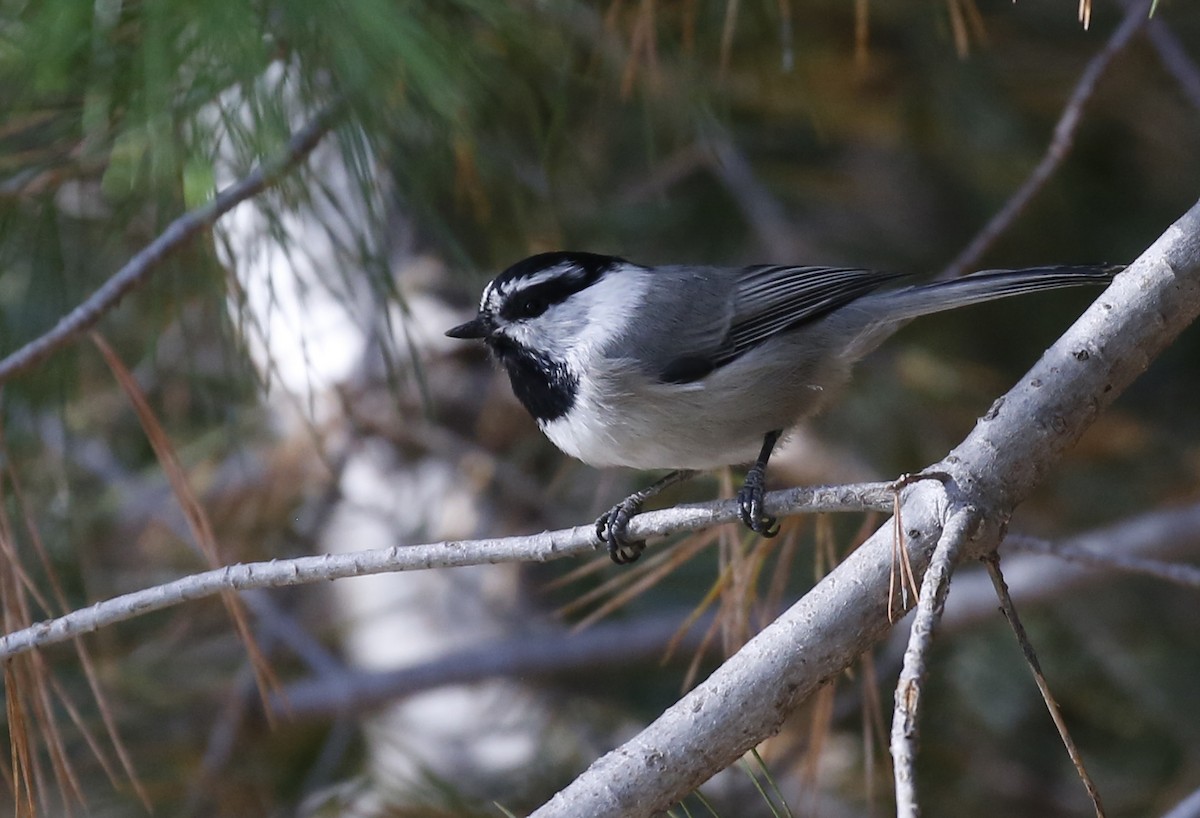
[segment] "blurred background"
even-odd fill
[[[1198,198],[1200,176],[1200,6],[1159,0],[1151,24],[1106,47],[1145,6],[1096,0],[1085,30],[1073,2],[942,0],[927,3],[658,0],[584,2],[224,0],[0,1],[0,355],[44,334],[178,217],[244,176],[332,105],[332,127],[293,172],[166,258],[95,327],[113,353],[85,337],[2,385],[0,540],[5,630],[207,568],[206,542],[223,563],[522,533],[585,523],[653,475],[594,471],[559,454],[538,432],[482,349],[441,336],[470,314],[488,278],[530,253],[563,248],[617,254],[642,263],[831,263],[935,275],[949,267],[1039,165],[1085,71],[1095,75],[1041,187],[967,268],[1132,260]],[[526,813],[676,699],[883,521],[850,515],[791,519],[778,539],[761,543],[732,527],[654,547],[630,570],[607,563],[483,567],[385,576],[245,595],[242,634],[218,599],[203,600],[125,623],[6,665],[7,734],[22,749],[3,769],[17,812],[166,815],[501,815]],[[1200,785],[1200,611],[1196,591],[1141,577],[1096,572],[1057,583],[1059,560],[1014,555],[1013,585],[1044,667],[1112,815],[1159,815]],[[915,323],[864,363],[835,409],[810,423],[771,464],[776,486],[892,477],[940,459],[1089,302],[1089,293],[1066,292],[988,305]],[[919,769],[927,814],[1076,816],[1092,812],[990,592],[966,575],[950,594],[983,613],[950,618],[935,651]],[[1012,523],[1013,530],[1059,539],[1198,501],[1200,468],[1200,335],[1187,332],[1097,424]],[[885,737],[899,654],[885,647],[816,697],[746,765],[723,773],[675,814],[771,815],[875,816],[892,810]],[[726,472],[670,492],[663,503],[728,495],[737,476]],[[1196,542],[1171,542],[1176,557],[1196,560]]]

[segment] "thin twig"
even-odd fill
[[[794,258],[812,254],[801,237],[799,229],[789,218],[782,203],[757,175],[748,159],[737,147],[728,133],[716,123],[707,123],[701,142],[708,152],[707,161],[712,171],[735,201],[747,222],[757,235],[762,251],[772,258]]]
[[[1094,93],[1101,77],[1115,58],[1146,23],[1148,6],[1144,0],[1132,5],[1118,27],[1104,46],[1090,61],[1082,74],[1061,114],[1046,152],[1022,185],[955,259],[940,273],[943,278],[958,277],[977,265],[990,246],[1007,230],[1054,173],[1072,148],[1084,108]]]
[[[1175,563],[1115,553],[1099,553],[1084,547],[1067,543],[1056,543],[1028,536],[1006,538],[1006,544],[1015,550],[1055,556],[1071,562],[1147,575],[1186,587],[1200,588],[1200,567],[1183,563]]]
[[[683,613],[658,614],[600,623],[583,632],[562,628],[538,633],[535,639],[524,633],[505,640],[491,640],[408,666],[384,670],[347,669],[293,682],[270,702],[280,716],[295,720],[356,714],[423,691],[449,684],[468,684],[499,677],[526,679],[578,672],[591,668],[659,661],[671,642],[687,651],[700,650],[703,634],[715,616],[711,612],[690,623]]]
[[[1002,611],[1014,633],[1053,721],[1093,805],[1097,818],[1104,818],[1105,814],[1097,788],[1086,769],[1081,755],[1068,729],[1042,671],[1034,649],[1019,618],[1008,588],[1000,569],[998,555],[991,553],[983,559],[1000,602]]]
[[[1155,560],[1182,559],[1200,556],[1200,502],[1190,506],[1158,510],[1072,536],[1066,542],[1095,554],[1113,551]],[[1075,563],[1027,554],[1014,554],[1012,547],[1026,538],[1009,531],[1001,548],[1005,564],[1005,577],[1021,605],[1044,605],[1087,592],[1112,576],[1112,569],[1105,567],[1090,568]],[[941,633],[962,632],[993,619],[996,611],[995,592],[985,571],[962,570],[955,575],[955,595],[948,599],[946,612],[939,626]],[[884,656],[896,657],[890,662],[898,667],[905,645],[905,641],[894,636]]]
[[[247,715],[251,712],[251,703],[261,691],[258,685],[257,672],[252,662],[247,661],[237,673],[226,694],[226,699],[212,715],[212,722],[205,748],[199,767],[190,777],[187,800],[188,806],[180,813],[186,818],[202,814],[206,799],[211,796],[214,780],[236,754],[235,749]],[[276,646],[277,639],[269,635],[259,645],[264,656],[271,656]],[[271,694],[276,697],[282,695],[282,689]],[[267,718],[280,715],[277,710]]]
[[[233,565],[188,576],[175,581],[116,597],[0,637],[0,660],[42,646],[56,643],[133,617],[225,591],[287,586],[377,573],[511,562],[542,562],[567,556],[593,554],[596,547],[594,524],[528,536],[426,544]],[[888,482],[845,486],[799,488],[768,493],[765,504],[766,512],[775,516],[821,511],[864,511],[890,508],[893,488]],[[630,520],[629,536],[639,539],[739,520],[738,504],[734,499],[682,506],[640,514]]]
[[[34,366],[87,331],[117,305],[122,297],[145,283],[163,260],[197,234],[211,227],[219,218],[238,204],[274,185],[307,157],[332,127],[343,107],[339,102],[328,106],[291,137],[284,152],[275,159],[262,163],[242,179],[217,193],[211,201],[178,217],[153,241],[141,250],[89,297],[57,322],[52,329],[0,360],[0,384]]]
[[[1163,66],[1177,82],[1181,91],[1195,109],[1200,110],[1200,69],[1185,48],[1172,28],[1160,16],[1149,20],[1147,27],[1147,37],[1154,48]],[[1128,6],[1137,5],[1136,1],[1125,4]]]
[[[945,526],[923,579],[920,598],[910,632],[909,640],[896,690],[891,739],[891,746],[898,817],[919,815],[915,784],[915,765],[921,688],[927,675],[927,658],[932,645],[934,631],[943,611],[951,575],[965,545],[978,525],[980,515],[974,508],[964,507],[954,513]]]

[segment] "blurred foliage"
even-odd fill
[[[1003,203],[1040,156],[1075,80],[1119,20],[1118,3],[1098,3],[1089,31],[1079,29],[1072,3],[949,0],[945,3],[816,2],[405,0],[93,0],[0,0],[0,354],[6,355],[51,327],[183,211],[210,197],[225,161],[242,171],[279,152],[306,112],[345,98],[348,112],[333,137],[363,194],[411,224],[417,249],[446,260],[452,274],[439,291],[466,305],[487,276],[529,252],[561,246],[615,253],[648,263],[840,262],[932,273],[946,263]],[[212,513],[230,560],[313,551],[312,530],[330,491],[329,475],[277,435],[260,399],[263,378],[248,360],[238,296],[216,250],[221,235],[166,258],[153,278],[99,326],[137,375]],[[5,513],[23,553],[37,530],[73,606],[199,569],[180,532],[156,515],[172,502],[138,422],[91,345],[80,343],[3,387]],[[93,638],[102,680],[150,796],[163,812],[232,815],[288,813],[309,794],[360,769],[356,740],[322,729],[245,723],[237,735],[237,762],[192,786],[214,734],[214,713],[245,705],[244,657],[216,603],[134,621]],[[1137,582],[1039,614],[1030,625],[1060,697],[1123,815],[1160,811],[1198,779],[1196,696],[1194,597]],[[1130,259],[1197,198],[1199,116],[1146,41],[1137,40],[1103,78],[1068,160],[985,259],[992,266]],[[883,475],[912,469],[941,454],[1079,310],[1085,299],[1065,293],[1018,312],[999,304],[917,325],[865,366],[847,399],[818,428]],[[1083,815],[1083,802],[1029,680],[998,626],[943,646],[922,760],[931,813]],[[1192,331],[1122,400],[1027,511],[1030,526],[1052,534],[1096,525],[1173,500],[1195,499],[1200,460],[1199,345]],[[587,519],[601,493],[586,470],[567,465],[510,412],[489,428],[436,363],[427,372],[441,422],[552,488],[505,524]],[[396,223],[383,215],[360,225],[363,268],[328,270],[328,287],[367,286],[380,312],[402,299],[391,275]],[[669,703],[683,675],[673,667],[575,680],[577,689],[644,717]],[[679,569],[630,611],[697,603],[720,566],[710,552]],[[95,814],[137,814],[135,796],[109,786],[78,735],[66,743]],[[283,241],[302,245],[285,216],[309,211],[322,176],[306,169],[263,198]],[[1200,59],[1200,6],[1168,1],[1155,14]],[[281,596],[320,639],[334,639],[319,603]],[[89,701],[73,656],[48,654],[73,701]],[[736,184],[714,155],[724,144],[752,170],[750,186]],[[810,549],[793,564],[788,599],[820,573]],[[424,409],[401,378],[390,408],[415,423]],[[841,797],[864,811],[862,775],[846,777]],[[536,595],[549,608],[587,585]],[[858,523],[838,523],[838,543],[850,542]],[[30,503],[22,509],[10,488],[16,474]],[[833,728],[852,737],[861,728],[849,717]],[[569,773],[544,771],[547,793]],[[82,704],[89,725],[102,732],[95,709]],[[887,702],[891,668],[879,682]]]

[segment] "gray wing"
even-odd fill
[[[722,304],[714,305],[713,294],[706,290],[692,314],[704,314],[701,305],[722,317],[718,327],[706,321],[700,332],[689,332],[678,338],[683,342],[673,347],[676,353],[656,370],[660,381],[681,384],[696,381],[738,358],[773,337],[819,319],[903,275],[849,268],[802,266],[758,266],[737,270],[712,271],[715,276],[725,276],[720,285]]]

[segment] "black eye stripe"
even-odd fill
[[[581,291],[593,283],[595,279],[575,276],[564,276],[517,290],[509,294],[500,308],[500,315],[507,320],[515,320],[532,318],[542,314],[551,306],[563,302],[572,295]]]

